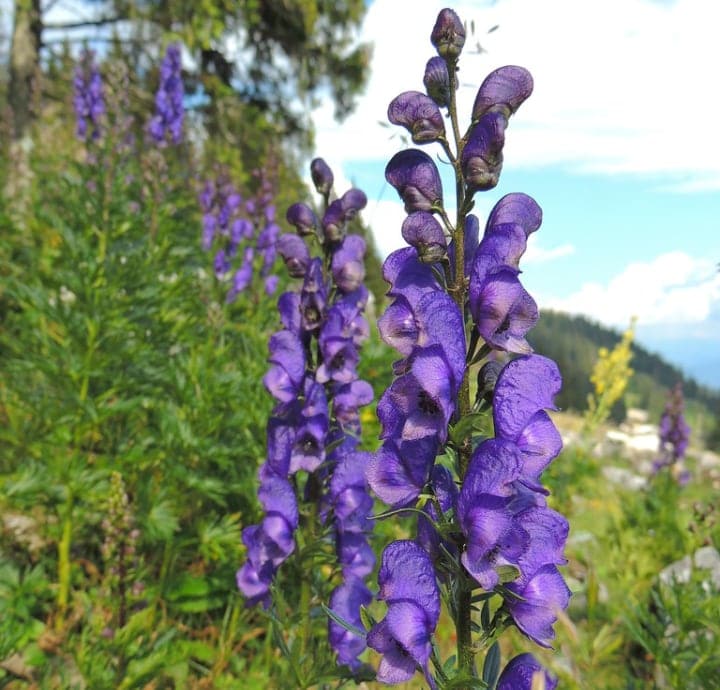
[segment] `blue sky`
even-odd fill
[[[504,171],[497,189],[475,198],[481,219],[501,195],[515,190],[531,194],[544,209],[544,226],[533,236],[523,264],[525,285],[543,306],[585,314],[615,328],[624,328],[634,314],[638,319],[637,341],[664,355],[706,384],[720,387],[720,272],[720,94],[717,88],[716,26],[720,25],[720,4],[713,0],[482,0],[450,4],[465,21],[475,21],[475,38],[469,38],[460,64],[461,108],[467,114],[479,84],[489,71],[504,64],[522,64],[534,74],[536,90],[511,121],[506,140]],[[333,122],[329,103],[316,110],[317,154],[323,156],[349,180],[364,189],[371,200],[365,213],[383,254],[403,244],[399,229],[404,215],[394,190],[384,183],[384,167],[393,153],[404,146],[401,129],[382,127],[388,102],[401,91],[422,89],[423,65],[434,54],[429,38],[436,14],[446,3],[422,0],[410,4],[393,0],[373,0],[364,25],[363,39],[375,44],[371,80],[355,114],[341,126]],[[440,151],[425,147],[432,156]]]

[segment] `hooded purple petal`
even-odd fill
[[[434,207],[442,204],[442,186],[439,173],[433,160],[425,153],[416,149],[406,149],[395,154],[386,167],[385,174],[386,179],[397,191],[404,203],[406,212],[410,213],[414,211],[432,211]]]
[[[391,123],[405,127],[411,134],[414,143],[421,144],[438,140],[445,135],[444,120],[436,103],[428,96],[418,91],[409,91],[401,94],[391,101],[387,111],[388,118]]]
[[[487,111],[498,110],[503,113],[506,118],[515,113],[521,104],[531,95],[533,88],[533,80],[531,74],[524,68],[516,66],[506,66],[497,69],[489,74],[480,86],[473,106],[472,115],[473,121],[478,121]]]

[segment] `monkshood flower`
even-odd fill
[[[429,661],[432,650],[431,637],[437,625],[440,613],[440,597],[433,567],[429,557],[424,549],[414,541],[400,540],[389,544],[383,552],[378,578],[379,591],[376,598],[387,603],[388,609],[385,617],[368,632],[367,644],[383,655],[376,678],[383,682],[393,684],[408,681],[418,669],[424,673],[432,689],[437,687],[429,671]]]
[[[93,51],[84,51],[75,69],[73,82],[74,92],[73,102],[77,121],[76,126],[76,134],[79,139],[95,141],[100,137],[102,129],[102,120],[105,113],[105,104],[102,78]]]
[[[182,139],[183,131],[184,109],[183,105],[184,89],[181,71],[181,50],[179,44],[169,44],[161,64],[159,84],[155,99],[155,114],[148,126],[148,130],[152,138],[159,144],[165,144],[169,141],[178,145]]]
[[[265,292],[269,295],[274,293],[278,284],[278,277],[273,274],[277,253],[277,245],[281,230],[275,221],[274,190],[272,182],[260,173],[259,189],[252,198],[244,199],[230,179],[226,171],[221,170],[214,179],[209,179],[204,182],[197,196],[202,214],[202,227],[201,246],[206,252],[216,247],[213,263],[216,279],[230,285],[225,300],[230,303],[251,286],[254,276],[258,274],[264,281]]]
[[[688,446],[691,430],[684,417],[684,401],[681,384],[677,384],[670,392],[659,424],[659,456],[653,463],[656,473],[663,467],[675,465],[683,460]],[[680,470],[677,478],[685,484],[690,477],[685,470]]]
[[[537,305],[520,281],[520,264],[530,234],[540,227],[543,215],[536,201],[522,193],[505,194],[490,211],[482,237],[477,216],[471,214],[478,193],[499,185],[510,120],[533,89],[532,77],[523,67],[503,66],[490,74],[479,87],[464,136],[457,114],[458,63],[465,40],[465,27],[453,10],[441,10],[430,38],[438,54],[426,63],[424,81],[428,95],[407,90],[389,103],[388,119],[410,131],[415,144],[437,144],[455,175],[455,220],[450,220],[435,159],[417,148],[398,152],[387,165],[385,176],[404,203],[407,215],[401,231],[409,246],[391,253],[383,267],[390,303],[378,322],[379,333],[402,357],[393,364],[394,379],[377,403],[382,445],[367,463],[366,477],[372,489],[394,512],[417,517],[417,542],[401,542],[403,551],[426,553],[426,559],[411,565],[388,546],[379,575],[380,598],[388,602],[388,614],[368,632],[368,644],[383,655],[376,678],[388,683],[404,682],[420,669],[432,688],[435,684],[431,662],[440,680],[467,688],[478,675],[475,654],[507,627],[516,626],[529,640],[541,646],[550,646],[558,613],[568,605],[570,593],[558,568],[565,564],[564,549],[569,527],[564,517],[548,507],[542,473],[561,451],[562,440],[549,415],[562,382],[556,363],[533,352],[525,337],[540,318]],[[443,589],[457,633],[457,661],[454,670],[430,654],[433,623],[417,609],[436,611],[431,604],[420,604],[413,592],[417,574]],[[534,672],[553,688],[553,682],[528,654],[511,661],[500,678],[498,688],[531,688]],[[483,616],[472,619],[473,601],[486,600]],[[471,397],[470,380],[477,376],[477,392]],[[440,108],[447,108],[448,125]],[[413,576],[396,577],[403,570]]]
[[[370,332],[363,313],[369,296],[363,282],[365,245],[361,237],[347,233],[347,224],[368,201],[362,191],[353,189],[331,202],[333,173],[322,159],[315,159],[311,166],[313,179],[326,204],[322,215],[300,201],[289,208],[285,217],[298,232],[279,235],[271,246],[281,256],[291,277],[303,280],[299,289],[281,294],[277,305],[283,327],[269,339],[269,369],[262,381],[276,402],[267,426],[267,458],[258,475],[260,483],[259,495],[272,490],[273,483],[293,487],[293,497],[308,531],[301,542],[308,547],[297,553],[293,532],[299,525],[283,514],[269,525],[268,505],[263,503],[266,513],[261,523],[242,532],[249,559],[238,572],[238,585],[250,604],[272,605],[269,589],[284,561],[294,552],[307,573],[316,571],[318,550],[336,566],[337,577],[322,581],[319,594],[337,617],[356,629],[361,626],[360,607],[368,604],[372,596],[364,580],[374,569],[376,559],[368,541],[372,504],[364,472],[370,455],[358,450],[360,427],[359,409],[373,400],[372,386],[358,377],[359,348]],[[330,619],[327,637],[339,664],[354,672],[361,666],[358,657],[365,649],[366,638]],[[275,235],[273,209],[265,214],[268,225],[261,233],[255,250],[264,250],[267,234]],[[328,535],[317,549],[317,533]],[[311,249],[319,245],[322,253],[317,257]]]
[[[515,657],[506,665],[497,682],[496,690],[533,690],[540,687],[544,690],[555,690],[558,683],[557,679],[552,678],[540,664],[531,654],[525,653]],[[534,680],[538,675],[542,680],[542,684],[538,686]]]

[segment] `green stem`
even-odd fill
[[[58,582],[57,605],[58,610],[55,625],[57,631],[61,631],[65,625],[65,621],[69,600],[71,569],[70,558],[70,554],[72,539],[72,525],[73,497],[69,494],[63,517],[61,537],[58,543]]]
[[[465,313],[467,290],[465,275],[465,222],[468,211],[465,196],[465,187],[461,164],[464,142],[461,137],[458,125],[456,94],[458,86],[456,68],[456,61],[448,61],[448,69],[450,80],[450,99],[448,110],[456,145],[457,154],[453,162],[456,184],[456,223],[453,239],[455,250],[455,281],[449,292],[459,308],[461,315]],[[472,643],[471,610],[471,590],[467,578],[461,576],[455,591],[455,623],[457,639],[457,654],[459,670],[464,676],[475,676],[474,653]],[[471,412],[468,368],[466,366],[458,396],[456,414],[460,420]],[[472,451],[471,438],[466,438],[458,450],[459,479],[461,483],[467,471]]]

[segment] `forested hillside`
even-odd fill
[[[557,361],[563,374],[564,384],[558,402],[563,408],[583,411],[587,404],[587,396],[591,389],[589,378],[600,347],[613,348],[621,338],[621,334],[586,318],[548,310],[543,312],[541,319],[528,337],[534,348]],[[658,419],[664,404],[667,391],[680,381],[689,406],[694,416],[700,415],[705,433],[710,433],[717,428],[717,413],[720,408],[720,392],[709,389],[684,375],[680,369],[639,345],[633,344],[632,367],[635,373],[631,379],[625,401],[614,409],[613,416],[618,421],[624,417],[624,409],[628,405],[649,409],[652,419]]]

